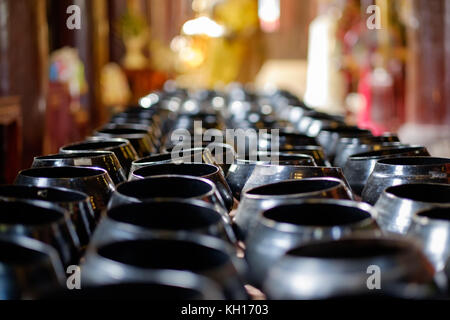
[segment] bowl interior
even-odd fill
[[[450,185],[428,184],[407,184],[393,187],[386,189],[386,192],[400,198],[410,199],[410,200],[423,202],[434,203],[450,203]]]
[[[222,218],[219,213],[212,209],[187,203],[177,202],[155,202],[153,203],[143,203],[120,206],[112,209],[108,212],[108,217],[114,220],[140,226],[151,229],[170,230],[192,230],[204,228],[214,225],[220,222]]]
[[[218,168],[212,165],[207,164],[193,163],[184,163],[180,164],[167,164],[155,165],[141,168],[133,172],[134,176],[148,177],[160,175],[166,175],[170,174],[175,175],[184,175],[200,177],[207,176],[218,172]]]
[[[102,129],[98,131],[101,133],[115,135],[121,135],[140,134],[145,134],[149,133],[147,131],[142,129],[122,128],[116,128],[112,129]]]
[[[63,190],[52,188],[39,187],[25,186],[13,185],[15,186],[0,186],[0,197],[7,197],[19,199],[24,199],[41,200],[51,202],[58,202],[62,203],[67,202],[79,202],[87,200],[87,195],[82,193],[68,190]]]
[[[0,253],[1,251],[0,260],[0,266],[3,262],[8,265],[31,265],[40,261],[44,259],[48,258],[48,255],[42,252],[31,249],[20,245],[13,242],[5,241],[0,240]]]
[[[0,225],[18,225],[35,226],[49,224],[57,222],[64,218],[63,212],[33,205],[29,203],[21,202],[0,202]]]
[[[300,226],[323,227],[328,227],[353,224],[371,218],[371,214],[359,208],[327,203],[302,203],[304,204],[283,205],[268,210],[263,213],[264,217],[273,221],[280,223],[286,223]]]
[[[126,143],[123,141],[94,141],[90,142],[86,142],[73,145],[62,148],[65,150],[76,151],[80,151],[99,150],[104,149],[115,148],[123,145]]]
[[[95,152],[87,152],[71,153],[67,153],[57,154],[45,156],[36,157],[35,159],[38,160],[60,160],[69,159],[90,158],[94,158],[111,156],[112,152],[104,152],[99,151]]]
[[[118,242],[104,246],[98,250],[99,255],[109,259],[137,267],[149,269],[163,269],[186,270],[199,271],[213,268],[224,264],[229,260],[229,256],[225,253],[219,250],[201,245],[197,243],[188,241],[160,239],[154,239],[150,240],[142,240]]]
[[[323,132],[329,133],[348,134],[365,134],[370,135],[370,131],[358,128],[359,127],[347,127],[343,126],[345,127],[328,128],[324,128],[320,131]]]
[[[405,154],[410,153],[419,152],[425,148],[421,147],[399,147],[397,148],[391,148],[380,150],[356,154],[350,157],[352,159],[369,158],[373,158],[387,156],[399,154]]]
[[[320,179],[315,180],[301,179],[303,180],[298,180],[282,182],[258,187],[248,191],[247,193],[251,195],[273,196],[288,195],[307,193],[310,193],[328,190],[328,189],[335,188],[341,185],[339,181]]]
[[[43,167],[41,168],[35,168],[22,171],[20,174],[28,177],[39,178],[83,178],[96,176],[100,175],[104,173],[102,170],[98,169],[83,167]]]
[[[181,177],[164,177],[150,178],[124,183],[118,186],[117,190],[118,192],[127,196],[140,199],[159,198],[192,198],[202,196],[212,191],[213,187],[204,181],[200,180]]]
[[[418,213],[418,216],[428,218],[434,220],[450,221],[450,208],[435,208],[429,210]]]

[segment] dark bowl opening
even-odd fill
[[[265,218],[281,223],[286,223],[301,226],[328,227],[353,224],[371,218],[371,215],[365,211],[357,208],[344,206],[336,204],[318,203],[302,203],[304,204],[288,205],[283,205],[267,210],[263,214]]]
[[[326,127],[321,130],[321,132],[337,133],[346,134],[364,134],[371,135],[370,131],[368,130],[361,129],[357,127],[342,127],[330,128]]]
[[[153,176],[162,175],[185,175],[199,177],[207,176],[218,172],[218,168],[213,165],[206,164],[192,163],[183,163],[179,164],[168,164],[154,165],[138,169],[132,173],[136,176],[144,177],[144,178]]]
[[[278,135],[279,141],[279,143],[283,144],[289,142],[304,144],[308,142],[313,143],[317,143],[315,139],[315,138],[307,136],[307,135],[296,133],[292,133],[284,132],[280,131]],[[272,134],[268,134],[265,138],[264,140],[271,142],[272,138]],[[278,143],[274,143],[275,145]]]
[[[118,242],[103,246],[98,251],[99,255],[105,258],[141,268],[152,269],[169,269],[180,270],[201,271],[218,267],[225,264],[229,261],[229,256],[225,253],[219,250],[201,245],[197,243],[188,241],[152,239],[153,240],[143,240]]]
[[[0,201],[0,224],[7,225],[24,225],[29,226],[50,224],[53,223],[58,222],[64,218],[64,214],[62,211],[58,211],[46,208],[33,205],[29,203],[21,202],[4,202]]]
[[[57,160],[72,159],[87,158],[91,158],[106,157],[111,156],[112,152],[106,152],[99,151],[97,152],[91,152],[69,153],[57,154],[45,156],[41,156],[34,158],[37,160]]]
[[[435,208],[429,210],[418,213],[419,218],[420,217],[425,217],[430,219],[437,220],[450,221],[450,208]]]
[[[191,300],[200,299],[204,296],[200,291],[193,289],[154,283],[120,283],[116,284],[104,285],[99,286],[83,288],[79,290],[69,290],[59,291],[47,296],[43,297],[44,300],[114,300],[118,299],[123,300],[170,300],[174,301],[183,300]]]
[[[157,113],[153,111],[149,112],[148,108],[147,110],[144,110],[144,112],[140,111],[136,112],[127,112],[127,111],[113,115],[112,118],[113,119],[122,118],[141,119],[150,121],[152,120],[151,118]],[[148,116],[150,118],[148,119],[143,119],[140,115]]]
[[[220,222],[222,218],[215,210],[187,203],[177,202],[156,202],[152,203],[144,203],[124,205],[111,209],[108,213],[108,217],[116,221],[127,223],[151,229],[170,230],[192,230],[199,229],[214,225]]]
[[[119,117],[123,117],[142,118],[140,119],[144,118],[144,119],[148,118],[149,120],[154,116],[155,112],[152,110],[140,108],[133,108],[136,110],[126,110],[113,116],[115,118]]]
[[[287,148],[281,148],[280,147],[279,152],[283,153],[283,152],[302,151],[302,150],[309,151],[322,151],[322,147],[320,146],[308,145],[304,145],[306,146],[294,146]]]
[[[350,157],[351,159],[370,158],[380,157],[392,155],[408,153],[415,152],[419,152],[425,149],[422,147],[397,147],[395,148],[391,148],[375,151],[366,152],[353,155]]]
[[[203,112],[199,112],[194,114],[190,113],[182,113],[179,115],[179,119],[190,119],[188,120],[195,119],[202,119],[211,117],[213,118],[217,118],[217,115],[214,113]]]
[[[432,165],[430,166],[437,165],[450,165],[450,159],[441,158],[425,157],[404,157],[400,158],[396,158],[380,160],[378,163],[389,165],[408,166],[423,166]]]
[[[141,112],[139,113],[128,112],[124,112],[122,113],[116,114],[112,116],[112,120],[121,119],[143,120],[152,121],[153,114],[149,113],[146,114]],[[144,117],[140,116],[143,115],[144,115]]]
[[[98,176],[104,174],[104,171],[98,169],[83,167],[44,167],[42,168],[38,168],[28,169],[21,172],[20,175],[29,177],[42,178],[82,178]]]
[[[313,161],[312,157],[308,155],[297,154],[279,153],[276,152],[274,153],[263,151],[259,151],[256,155],[252,153],[248,153],[240,155],[238,154],[238,160],[248,161],[253,162],[262,162],[281,163],[285,164],[290,163],[299,162],[303,163],[308,162],[308,163]]]
[[[153,163],[163,161],[167,161],[172,159],[172,155],[169,153],[165,154],[160,154],[147,157],[141,159],[134,162],[134,163],[138,164],[149,163]]]
[[[288,252],[288,256],[313,258],[332,259],[360,259],[384,256],[395,256],[412,250],[406,244],[394,241],[379,239],[348,239],[330,242],[310,244],[295,249]]]
[[[342,137],[339,139],[339,143],[346,145],[361,144],[365,144],[370,145],[384,143],[393,143],[398,144],[399,140],[397,136],[391,135],[385,135],[381,136],[369,136],[347,137]]]
[[[9,241],[0,240],[0,264],[15,265],[31,265],[50,257],[47,254],[31,249]]]
[[[338,118],[331,115],[323,113],[317,113],[313,111],[313,112],[309,114],[305,114],[305,118],[309,118],[313,120],[327,120],[340,121],[340,119],[336,119]]]
[[[154,112],[152,109],[144,108],[140,106],[136,105],[131,105],[133,106],[130,106],[120,114],[137,114],[146,113],[150,115],[154,113]]]
[[[129,111],[127,110],[121,113],[116,114],[112,117],[115,118],[135,118],[140,119],[143,117],[147,117],[151,118],[153,116],[154,112],[149,112],[149,110],[148,109],[142,110],[136,109],[138,110],[131,110]]]
[[[101,134],[120,135],[136,135],[148,134],[148,132],[146,130],[142,129],[122,128],[115,128],[113,129],[104,129],[97,131]]]
[[[315,138],[313,138],[303,134],[297,133],[292,133],[280,131],[278,135],[280,138],[291,139],[303,139],[310,140]]]
[[[87,142],[68,146],[63,148],[63,150],[70,151],[83,151],[107,149],[112,148],[116,148],[126,144],[126,142],[124,141],[94,141],[92,142]]]
[[[205,195],[213,190],[212,186],[205,182],[200,180],[192,179],[181,177],[163,177],[161,178],[150,178],[124,183],[118,186],[117,191],[118,192],[126,196],[139,199],[164,198],[193,198]]]
[[[122,117],[116,117],[111,119],[108,125],[116,125],[114,124],[123,125],[132,125],[136,124],[141,125],[152,126],[153,122],[149,119],[134,117],[124,117],[120,116]]]
[[[67,202],[79,202],[87,200],[87,195],[83,194],[83,193],[70,190],[63,190],[52,188],[38,187],[28,186],[12,185],[10,186],[0,186],[0,197],[7,197],[21,199],[28,199],[62,203]]]
[[[434,203],[450,203],[450,185],[424,184],[406,184],[387,188],[386,192],[400,198],[404,198],[416,201]]]
[[[307,193],[323,191],[340,186],[341,184],[340,182],[331,180],[310,180],[305,179],[301,180],[289,181],[271,184],[255,188],[247,192],[248,194],[253,195],[271,196],[288,195]]]

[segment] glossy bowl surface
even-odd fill
[[[376,164],[374,169],[367,182],[362,194],[362,200],[374,205],[382,193],[388,187],[402,184],[421,183],[439,183],[450,184],[450,159],[445,158],[423,157],[400,157],[402,158],[385,159],[379,160]]]
[[[105,170],[98,168],[76,167],[44,167],[40,168],[34,168],[21,171],[16,178],[15,185],[24,185],[44,187],[59,187],[79,191],[88,195],[95,212],[96,219],[99,219],[102,211],[106,208],[108,201],[115,189],[115,186],[108,174]]]
[[[270,299],[328,299],[344,294],[366,293],[372,288],[386,288],[393,285],[410,284],[430,284],[435,274],[433,268],[418,247],[404,239],[394,239],[378,237],[365,237],[357,236],[334,241],[307,244],[293,249],[272,267],[265,282],[264,289]],[[380,282],[373,281],[368,277],[376,273],[380,274]]]
[[[376,151],[356,154],[350,157],[349,158],[343,170],[344,173],[353,191],[359,196],[361,196],[363,190],[378,160],[393,158],[412,156],[428,156],[430,155],[425,147],[421,146],[399,146],[394,148],[388,148]]]
[[[438,184],[420,183],[418,184],[407,184],[390,187],[383,191],[375,206],[377,213],[377,220],[381,228],[385,231],[405,235],[408,230],[412,221],[413,216],[418,212],[430,208],[450,206],[450,185],[446,184]]]
[[[270,267],[283,256],[286,252],[295,247],[310,242],[337,239],[350,235],[356,232],[373,232],[379,230],[375,220],[375,211],[366,204],[345,200],[319,199],[308,199],[304,200],[294,200],[290,202],[286,202],[265,211],[258,216],[246,239],[246,257],[249,267],[250,282],[260,288]]]

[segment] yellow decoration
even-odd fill
[[[183,26],[181,35],[174,38],[171,44],[171,48],[177,55],[176,71],[180,73],[176,80],[183,86],[190,87],[206,87],[213,88],[219,84],[225,84],[235,81],[247,81],[252,76],[246,76],[252,72],[249,61],[258,63],[260,59],[250,55],[260,55],[262,50],[254,44],[258,42],[259,21],[258,16],[258,0],[226,0],[218,3],[210,0],[203,0],[193,2],[193,9],[202,10],[195,19],[187,21]]]
[[[229,0],[217,5],[214,9],[214,19],[218,22],[224,25],[229,29],[236,33],[253,31],[259,25],[258,10],[258,0]]]

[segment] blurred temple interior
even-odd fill
[[[191,90],[202,88],[225,90],[233,83],[242,83],[253,90],[287,89],[311,107],[320,110],[345,116],[348,122],[370,130],[377,135],[387,132],[398,132],[403,142],[424,145],[436,156],[450,156],[450,14],[450,3],[441,0],[159,0],[0,0],[0,144],[2,151],[0,158],[0,183],[12,182],[18,170],[29,167],[34,156],[57,153],[61,146],[81,140],[125,107],[137,104],[140,98],[175,81],[177,86]],[[369,11],[372,5],[381,10]]]
[[[214,304],[199,308],[204,314],[190,312],[197,304],[155,305],[164,310],[164,319],[216,315],[272,316],[290,306],[297,317],[299,308],[289,303],[272,309],[271,300],[329,300],[354,298],[415,300],[450,299],[450,0],[0,0],[0,300],[69,299],[267,300],[262,304]],[[144,304],[146,314],[155,314],[154,306]],[[243,312],[228,314],[229,307]]]

